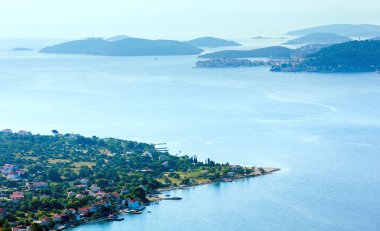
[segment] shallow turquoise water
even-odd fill
[[[280,230],[380,230],[380,76],[376,74],[351,74],[347,75],[272,73],[265,68],[233,69],[193,69],[196,57],[159,57],[157,61],[151,57],[117,58],[77,56],[42,55],[31,52],[23,53],[2,52],[0,56],[0,128],[23,129],[46,134],[54,128],[64,133],[71,132],[104,137],[115,137],[148,142],[167,142],[172,153],[198,155],[198,160],[210,157],[214,160],[245,165],[280,167],[282,171],[273,175],[244,181],[204,186],[171,193],[183,197],[183,201],[166,201],[148,208],[151,212],[136,216],[126,216],[126,221],[90,225],[79,227],[74,231],[95,230]]]

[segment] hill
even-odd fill
[[[294,55],[296,51],[295,50],[280,46],[274,46],[270,47],[251,50],[230,50],[222,51],[201,55],[200,58],[214,59],[221,58],[247,58],[258,57],[279,58],[289,58],[293,55]]]
[[[298,60],[282,63],[272,67],[272,71],[281,71],[304,72],[339,72],[343,73],[360,72],[372,72],[377,71],[380,67],[380,41],[368,40],[363,41],[355,41],[338,44],[323,48],[317,52],[309,55],[302,61],[296,61]]]
[[[346,42],[350,41],[352,40],[348,37],[339,35],[331,33],[313,33],[294,39],[290,40],[285,44],[330,44]]]
[[[89,39],[71,41],[52,46],[44,48],[39,51],[42,53],[47,53],[66,54],[87,54],[91,51],[99,47],[101,47],[110,44],[111,42],[105,40],[100,38],[87,38]]]
[[[314,33],[334,33],[339,35],[356,37],[359,36],[365,37],[378,36],[380,35],[380,26],[376,25],[364,24],[359,25],[349,24],[330,24],[332,25],[327,25],[297,30],[291,31],[286,34],[289,35],[304,35]]]
[[[203,47],[214,48],[218,47],[235,46],[240,46],[242,45],[236,42],[213,37],[202,37],[200,38],[195,39],[188,41],[186,41],[186,43],[196,47]]]
[[[203,50],[182,42],[171,40],[153,40],[133,38],[118,40],[112,42],[99,38],[91,38],[89,39],[72,41],[41,49],[40,52],[43,53],[68,54],[83,54],[92,55],[115,56],[154,56],[177,55],[193,55],[200,54]]]

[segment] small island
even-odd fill
[[[200,162],[196,156],[178,156],[170,155],[162,144],[149,144],[112,138],[87,137],[76,134],[60,134],[57,130],[53,130],[51,135],[41,135],[22,130],[14,133],[11,129],[6,129],[0,132],[0,226],[4,230],[9,230],[13,227],[24,228],[28,227],[33,230],[52,229],[60,230],[91,222],[112,221],[119,221],[125,219],[117,215],[124,213],[139,214],[151,203],[157,203],[161,200],[178,200],[182,198],[161,196],[159,192],[190,187],[217,182],[230,182],[236,180],[268,174],[280,170],[275,168],[247,167],[235,165],[217,163],[208,158],[205,162]]]
[[[186,43],[196,47],[205,48],[215,48],[220,47],[237,46],[241,46],[241,44],[237,43],[238,42],[212,37],[202,37],[200,38],[195,39],[188,41],[186,41]]]
[[[14,48],[10,51],[22,52],[27,51],[33,51],[33,49],[24,47],[16,47],[18,48]]]

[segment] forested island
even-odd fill
[[[237,43],[238,42],[223,39],[212,37],[202,37],[200,38],[195,39],[187,41],[186,42],[186,43],[196,47],[200,47],[200,48],[204,47],[213,48],[231,46],[241,46],[241,44]]]
[[[109,40],[101,38],[87,38],[89,39],[71,41],[67,42],[44,48],[39,51],[42,53],[65,54],[81,54],[90,55],[113,56],[159,56],[182,55],[195,55],[200,54],[203,50],[187,43],[173,40],[153,40],[137,38],[122,37],[118,36],[119,37],[114,37]]]
[[[159,197],[159,191],[181,188],[221,181],[227,182],[237,179],[258,176],[279,170],[280,169],[259,168],[217,163],[209,159],[203,162],[199,161],[197,156],[178,156],[170,155],[166,149],[159,148],[155,145],[112,138],[87,137],[76,134],[61,134],[54,129],[51,135],[38,135],[22,130],[16,133],[8,129],[0,131],[0,226],[4,231],[17,227],[21,229],[28,227],[32,230],[62,229],[89,222],[112,220],[118,220],[117,215],[124,212],[137,214],[152,202],[164,199],[182,199]]]
[[[312,72],[335,73],[371,72],[380,71],[380,41],[376,40],[366,40],[364,41],[355,41],[338,44],[323,48],[319,51],[308,55],[304,57],[287,61],[282,61],[277,64],[272,66],[271,71],[298,72]]]

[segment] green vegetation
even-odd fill
[[[318,52],[308,55],[303,59],[280,63],[272,67],[272,71],[282,71],[301,72],[305,71],[312,72],[341,72],[345,73],[358,72],[374,72],[380,69],[380,41],[370,40],[364,41],[355,41],[338,44],[323,48]]]
[[[111,138],[86,137],[72,134],[61,135],[53,129],[53,135],[33,135],[29,133],[22,133],[0,132],[0,163],[2,174],[0,180],[1,208],[7,212],[6,219],[0,220],[3,227],[8,227],[9,222],[13,225],[29,225],[34,221],[53,217],[53,214],[61,214],[70,209],[78,211],[82,208],[88,208],[95,205],[99,207],[99,203],[109,203],[109,206],[102,206],[101,211],[91,212],[85,217],[90,218],[102,217],[115,212],[127,205],[122,201],[137,200],[147,204],[149,196],[155,193],[157,189],[174,186],[203,184],[221,179],[232,179],[254,173],[254,168],[245,168],[216,163],[209,159],[204,163],[199,161],[196,156],[174,156],[156,149],[155,145]],[[68,221],[75,220],[73,214],[69,213]],[[21,193],[22,197],[17,198],[16,190]],[[34,224],[33,229],[38,230],[39,226]],[[20,176],[11,178],[17,172]],[[53,227],[54,223],[52,219],[49,224]]]
[[[39,51],[42,53],[69,54],[85,54],[90,55],[113,56],[157,56],[180,55],[193,55],[200,54],[203,50],[189,44],[183,42],[172,40],[152,40],[136,38],[127,38],[125,39],[108,41],[101,38],[90,38],[88,39],[71,41],[67,42],[44,48]]]

